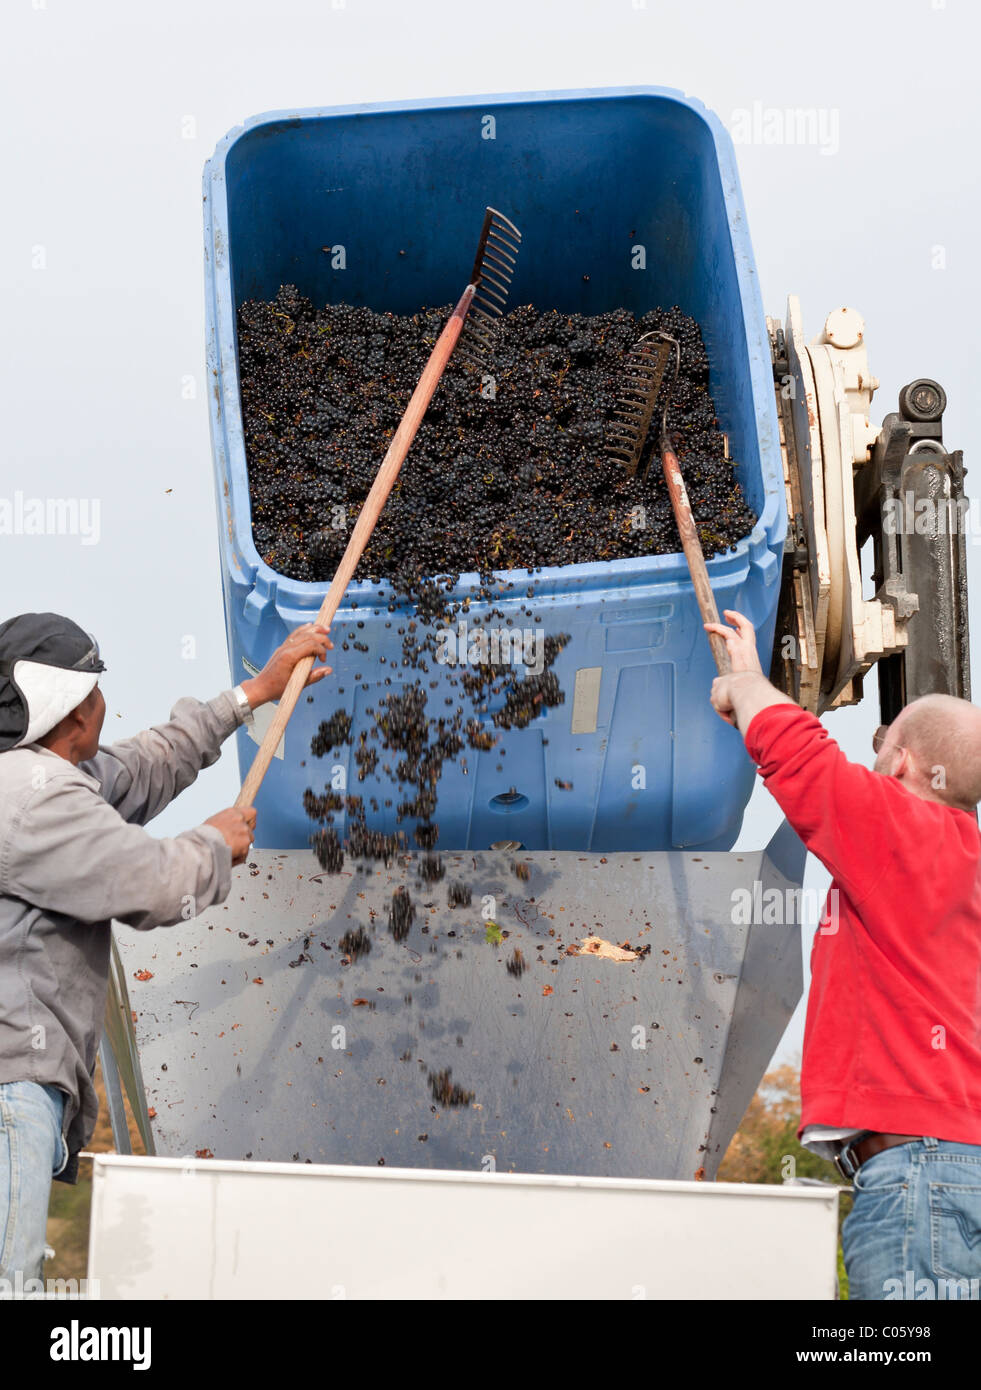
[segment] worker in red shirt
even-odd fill
[[[713,681],[711,703],[723,719],[737,727],[771,794],[800,838],[833,875],[829,898],[813,943],[801,1073],[801,1143],[835,1162],[854,1187],[854,1206],[842,1229],[850,1299],[981,1299],[981,839],[975,811],[981,796],[981,711],[967,701],[936,693],[914,701],[874,737],[874,770],[849,762],[818,719],[773,687],[760,668],[753,627],[741,613],[726,610],[726,624],[704,624],[726,640],[733,671]]]

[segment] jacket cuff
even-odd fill
[[[234,732],[244,721],[239,705],[230,688],[207,702],[209,707],[215,714],[220,722],[223,735],[227,736]]]

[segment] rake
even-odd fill
[[[665,393],[657,445],[678,529],[703,623],[719,623],[720,619],[686,488],[677,457],[667,438],[667,412],[680,370],[680,346],[677,340],[662,331],[643,335],[628,353],[624,365],[621,392],[608,430],[605,451],[612,460],[622,465],[630,476],[636,476],[643,455],[655,409],[673,348],[674,370],[670,389]],[[719,675],[727,674],[732,668],[725,640],[716,633],[707,634]],[[652,450],[640,480],[646,481],[653,455]]]
[[[315,622],[322,627],[329,628],[365,549],[454,347],[468,364],[482,369],[493,350],[495,322],[503,312],[522,236],[511,221],[495,209],[487,207],[470,281],[440,334],[377,473]],[[251,806],[312,668],[315,659],[312,655],[297,662],[234,805]]]

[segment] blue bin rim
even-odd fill
[[[227,205],[224,179],[225,163],[234,145],[263,126],[301,125],[310,120],[347,116],[450,109],[475,105],[496,107],[565,101],[598,101],[636,97],[661,99],[688,109],[706,125],[713,138],[725,201],[747,332],[765,504],[752,531],[725,552],[705,561],[711,578],[729,576],[771,551],[781,553],[788,525],[770,352],[756,268],[745,217],[733,221],[732,204],[743,205],[732,139],[719,118],[701,100],[672,87],[635,86],[464,95],[269,111],[249,117],[221,138],[203,171],[205,270],[209,373],[221,383],[221,402],[217,387],[208,391],[213,440],[224,438],[227,471],[225,491],[229,538],[237,552],[241,580],[283,608],[317,611],[331,581],[298,581],[273,569],[259,555],[252,536],[250,496],[238,386],[235,319],[227,252]],[[565,597],[585,591],[656,585],[659,593],[668,585],[682,594],[693,591],[686,559],[681,551],[675,553],[529,570],[494,571],[495,577],[513,589],[534,584],[536,597]],[[338,611],[387,605],[395,598],[390,582],[349,584]],[[471,597],[480,586],[479,574],[467,571],[447,593],[451,599]],[[220,300],[216,290],[220,274],[229,291]],[[225,234],[225,247],[216,228],[216,207],[221,217],[217,225]],[[767,419],[760,418],[761,401]]]

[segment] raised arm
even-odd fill
[[[97,755],[79,765],[99,782],[104,799],[128,822],[144,825],[162,811],[180,792],[193,783],[200,771],[216,762],[223,742],[242,723],[243,715],[231,691],[226,691],[206,703],[186,697],[175,704],[168,722],[108,746],[101,746]],[[300,626],[279,646],[258,676],[241,684],[251,710],[280,697],[297,662],[310,654],[323,660],[332,645],[325,630],[312,623]],[[306,685],[311,685],[331,672],[329,667],[314,668]]]
[[[850,761],[814,715],[789,702],[760,710],[749,723],[746,736],[746,749],[757,764],[766,786],[807,848],[817,856],[856,905],[870,894],[892,861],[892,853],[871,853],[869,845],[902,844],[916,807],[914,799],[893,779]]]
[[[874,889],[888,861],[868,855],[868,827],[895,819],[900,822],[909,808],[909,796],[891,779],[849,761],[818,719],[778,690],[764,677],[758,658],[753,627],[740,613],[725,611],[734,628],[709,623],[705,626],[725,637],[733,664],[733,673],[715,679],[711,695],[712,704],[721,717],[738,728],[745,738],[747,750],[759,767],[764,783],[805,845],[824,864],[856,903]]]
[[[143,827],[194,782],[200,770],[216,762],[226,739],[243,721],[230,690],[205,703],[194,699],[178,699],[166,724],[156,724],[134,737],[119,739],[118,744],[101,745],[95,757],[78,765],[101,785],[101,795],[124,819]]]
[[[78,765],[100,783],[102,797],[127,822],[144,825],[163,810],[180,792],[193,783],[200,771],[216,762],[223,742],[243,720],[230,690],[205,703],[192,698],[180,699],[174,707],[169,721],[108,746],[101,745],[95,757]]]

